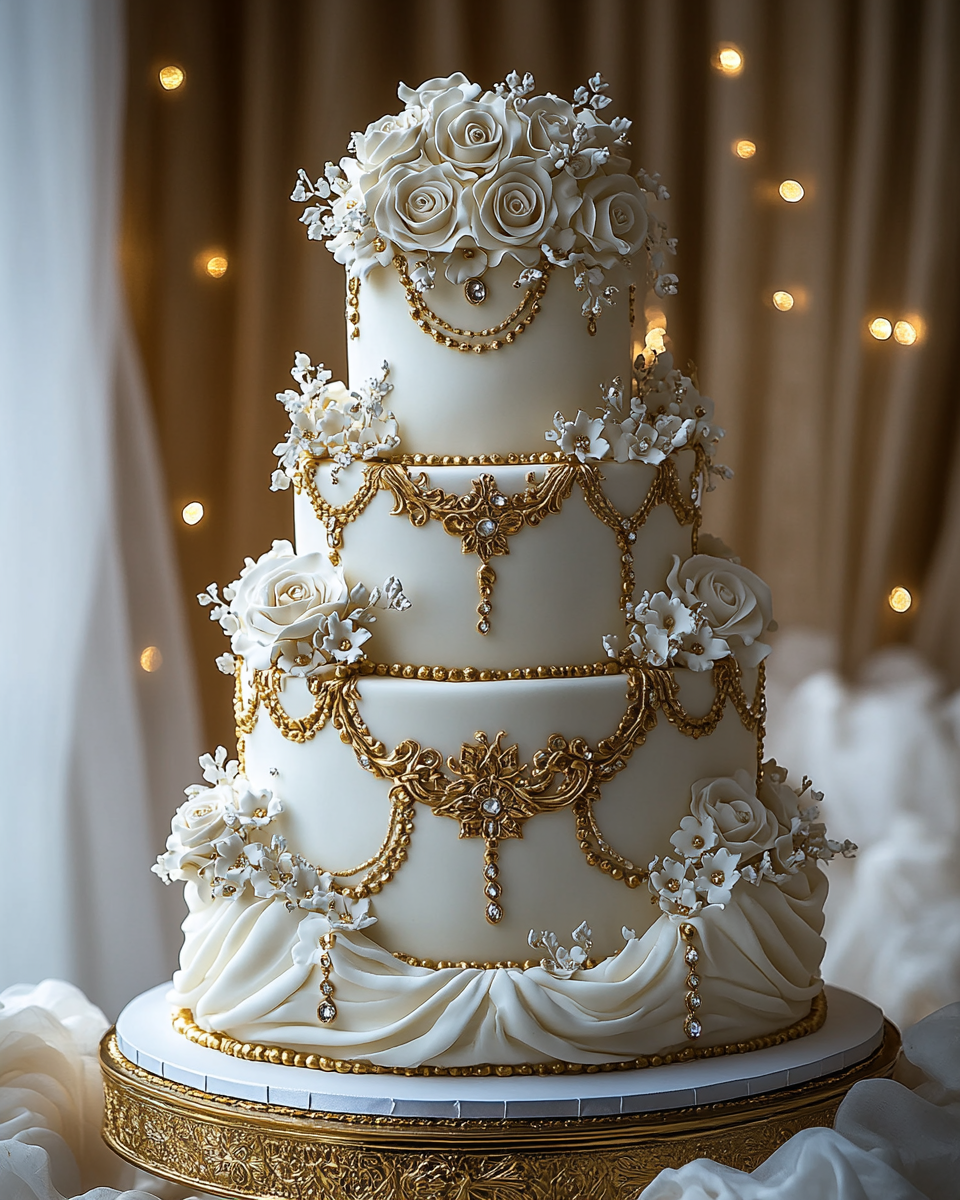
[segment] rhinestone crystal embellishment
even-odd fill
[[[501,908],[496,903],[490,903],[486,909],[486,915],[488,920],[492,923],[497,923],[502,919],[503,913]]]
[[[689,947],[686,951],[684,957],[685,962],[689,965],[692,966],[698,962],[699,958],[699,952],[693,947]]]
[[[469,303],[476,305],[480,304],[487,298],[487,288],[484,282],[478,278],[472,278],[467,280],[464,286],[464,294]]]
[[[331,1022],[337,1017],[337,1010],[335,1005],[329,1000],[325,1000],[319,1006],[317,1011],[319,1020],[325,1025]]]
[[[684,1030],[687,1036],[692,1039],[700,1038],[702,1031],[702,1026],[700,1022],[693,1018],[688,1018],[684,1025]]]
[[[498,508],[503,507],[507,504],[506,497],[498,493],[491,496],[491,503]]]
[[[491,537],[496,531],[497,527],[496,522],[489,518],[483,518],[477,524],[477,532],[483,537]]]
[[[500,801],[495,797],[489,797],[481,803],[481,808],[484,813],[491,816],[497,816],[501,811],[502,807]]]

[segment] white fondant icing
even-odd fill
[[[530,929],[573,929],[585,918],[594,932],[595,955],[607,956],[619,948],[623,924],[642,931],[659,915],[644,887],[632,890],[589,865],[578,845],[572,810],[534,816],[523,827],[523,840],[505,840],[499,846],[504,919],[494,927],[485,920],[482,900],[483,840],[459,838],[459,824],[418,804],[407,859],[376,901],[376,940],[390,949],[425,958],[476,961],[524,960],[531,956],[526,939]],[[372,734],[392,749],[408,738],[452,756],[481,729],[492,736],[505,728],[525,764],[553,733],[586,738],[592,745],[614,733],[628,703],[626,675],[585,679],[449,683],[369,677],[359,680],[360,711]],[[273,787],[286,803],[274,826],[298,852],[323,869],[347,870],[376,853],[388,829],[390,783],[368,773],[329,724],[304,745],[286,741],[263,710],[246,743],[246,769],[253,784]],[[670,848],[670,837],[690,805],[692,781],[711,775],[732,775],[739,767],[756,770],[756,741],[729,703],[714,735],[693,740],[661,717],[620,773],[603,785],[595,810],[600,829],[612,847],[641,867]],[[681,701],[694,716],[708,711],[715,694],[711,676],[678,671]],[[281,696],[305,692],[304,682],[289,680]],[[754,681],[748,675],[744,684],[751,695]],[[293,715],[303,710],[289,701]]]
[[[557,410],[591,409],[600,399],[600,385],[616,376],[629,376],[632,354],[627,295],[630,279],[621,267],[608,272],[611,283],[620,289],[620,303],[604,312],[592,337],[581,312],[583,295],[575,289],[571,271],[555,271],[541,302],[541,311],[514,343],[482,354],[460,352],[438,343],[414,324],[395,268],[375,268],[359,286],[359,337],[348,340],[349,381],[354,387],[380,372],[384,359],[390,363],[390,407],[396,417],[404,452],[445,454],[541,453],[551,448],[543,437]],[[516,264],[505,263],[485,274],[489,297],[479,309],[467,303],[462,288],[440,277],[426,299],[433,311],[458,328],[479,329],[496,323],[514,309],[521,294],[512,284],[517,277]]]
[[[397,574],[412,605],[400,619],[380,619],[365,650],[374,662],[502,668],[596,662],[605,659],[603,636],[626,629],[621,597],[621,553],[614,531],[591,512],[577,484],[559,512],[547,515],[536,527],[525,527],[508,539],[510,553],[489,560],[497,576],[492,595],[491,630],[483,636],[477,630],[479,557],[462,553],[460,539],[446,532],[438,520],[416,528],[405,514],[393,515],[393,494],[381,490],[366,509],[345,528],[341,556],[348,579],[376,579]],[[637,533],[633,558],[637,592],[661,589],[676,555],[685,560],[691,555],[692,526],[681,526],[667,504],[655,507]],[[541,479],[548,468],[523,466],[409,468],[411,475],[426,474],[429,486],[457,495],[470,494],[472,481],[485,473],[493,475],[505,495],[523,492],[529,472]],[[656,475],[655,468],[642,464],[603,464],[604,492],[620,512],[630,516],[640,507]],[[302,554],[327,550],[327,532],[317,519],[306,493],[295,497],[296,544]],[[318,487],[325,499],[343,506],[354,496],[362,478],[362,465],[355,464],[340,473],[338,485],[329,484],[330,468],[322,465],[317,472]],[[676,459],[682,489],[686,495],[695,462],[693,452],[681,452]]]
[[[569,979],[557,978],[543,969],[424,969],[397,960],[362,933],[341,933],[331,953],[339,1017],[332,1026],[321,1026],[316,1013],[320,973],[314,965],[297,966],[291,957],[300,917],[268,901],[244,899],[228,906],[213,903],[191,886],[181,970],[174,976],[173,1004],[189,1008],[201,1027],[226,1033],[242,1041],[278,1044],[336,1058],[359,1059],[386,1066],[406,1066],[413,1062],[443,1066],[559,1060],[602,1064],[688,1045],[683,1032],[686,966],[680,953],[679,920],[662,914],[640,939],[630,939],[619,953]],[[708,908],[691,920],[697,931],[704,1045],[736,1042],[781,1029],[804,1017],[821,985],[816,969],[824,946],[819,935],[827,880],[813,863],[798,872],[787,889],[767,883],[739,889],[725,909]]]

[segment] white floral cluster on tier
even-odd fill
[[[725,430],[713,424],[714,404],[710,398],[702,396],[693,381],[674,367],[672,354],[665,350],[658,354],[642,353],[636,358],[629,396],[621,378],[617,377],[610,386],[601,386],[601,402],[593,418],[581,409],[574,420],[569,420],[560,412],[555,413],[553,429],[545,431],[545,438],[556,443],[563,453],[582,462],[608,460],[619,462],[638,461],[656,466],[678,450],[700,446],[706,453],[708,474],[729,478],[733,473],[727,466],[714,463],[714,455]]]
[[[678,858],[659,857],[650,862],[648,887],[665,913],[687,918],[710,906],[725,906],[739,880],[758,886],[764,879],[781,886],[809,860],[829,860],[837,854],[852,858],[857,848],[851,841],[838,842],[827,838],[824,824],[818,820],[822,793],[812,791],[809,779],[804,779],[798,791],[787,784],[787,771],[771,759],[764,763],[759,790],[748,772],[739,769],[734,776],[699,780],[691,788],[691,810],[670,839]]]
[[[735,559],[707,554],[695,554],[682,563],[676,554],[667,581],[668,591],[644,592],[636,603],[627,605],[627,643],[618,634],[604,636],[603,644],[608,656],[628,664],[631,660],[654,666],[678,665],[697,672],[711,669],[717,661],[733,655],[742,666],[755,667],[769,654],[771,646],[759,639],[764,632],[777,629],[772,617],[772,600],[769,585]],[[704,536],[699,540],[712,548],[726,549],[718,540]]]
[[[316,915],[310,929],[322,933],[366,928],[377,920],[369,911],[369,901],[346,897],[335,889],[330,873],[323,873],[299,856],[287,850],[284,837],[274,834],[268,844],[252,839],[284,810],[282,802],[270,789],[259,789],[240,773],[237,760],[228,760],[225,748],[220,746],[214,755],[204,755],[199,760],[207,785],[193,785],[184,790],[188,798],[175,814],[165,851],[151,869],[166,883],[182,881],[206,885],[214,896],[233,901],[249,891],[258,898],[281,900],[289,910],[300,909]]]
[[[624,118],[602,119],[599,113],[611,103],[599,73],[575,92],[572,103],[549,93],[534,96],[534,76],[514,73],[486,93],[460,73],[430,79],[416,88],[398,87],[404,111],[380,119],[352,137],[354,155],[326,165],[324,175],[312,182],[302,169],[291,199],[308,205],[301,218],[312,240],[322,240],[352,276],[364,277],[375,265],[387,266],[398,251],[424,255],[410,276],[420,291],[433,286],[439,259],[448,280],[460,285],[510,256],[525,268],[517,284],[524,285],[541,277],[546,263],[573,269],[575,286],[585,293],[584,315],[594,317],[614,299],[616,289],[605,285],[604,271],[646,249],[650,279],[659,296],[676,293],[677,276],[664,271],[667,255],[675,252],[675,244],[651,210],[648,200],[669,198],[658,177],[632,173],[626,150],[630,121]]]
[[[289,675],[303,677],[332,675],[339,665],[356,663],[365,656],[364,645],[371,635],[369,628],[377,619],[375,610],[404,610],[410,607],[399,580],[392,576],[371,593],[362,583],[348,588],[342,569],[320,552],[297,556],[289,540],[278,541],[256,561],[248,558],[240,576],[220,593],[215,583],[197,597],[230,638],[232,652],[219,656],[217,666],[226,674],[235,673],[237,657],[258,670],[277,669]]]
[[[382,374],[366,382],[359,391],[351,391],[340,381],[331,382],[332,374],[321,364],[314,365],[306,354],[297,352],[291,374],[300,387],[300,392],[288,389],[276,396],[290,414],[291,428],[274,450],[280,464],[271,477],[271,491],[286,490],[295,477],[301,451],[319,458],[331,457],[335,463],[332,482],[337,483],[337,472],[356,460],[368,460],[384,456],[400,444],[397,421],[392,412],[384,408],[383,400],[393,387],[387,380],[389,363],[382,363]]]

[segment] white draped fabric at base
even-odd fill
[[[4,633],[0,728],[3,774],[0,813],[5,849],[0,884],[0,986],[56,972],[81,985],[107,1010],[117,1012],[130,995],[172,972],[181,906],[148,874],[170,812],[196,754],[197,716],[158,465],[139,366],[128,329],[117,264],[124,42],[121,0],[0,0],[0,428],[0,560],[4,565],[0,620]],[[159,647],[163,666],[149,674],[138,661],[146,646]]]
[[[854,840],[860,848],[855,860],[834,859],[827,867],[831,887],[826,906],[824,977],[828,981],[869,997],[902,1027],[960,998],[960,730],[960,693],[947,694],[940,678],[913,650],[891,648],[870,658],[855,684],[843,680],[834,668],[834,645],[821,635],[796,633],[781,635],[771,659],[768,690],[770,712],[766,748],[799,779],[805,771],[824,794],[822,812],[831,836]]]
[[[905,1061],[898,1066],[897,1080],[871,1080],[855,1084],[841,1106],[834,1129],[808,1129],[794,1136],[751,1175],[702,1159],[660,1174],[638,1200],[832,1200],[955,1200],[960,1172],[960,1003],[934,1013],[904,1035]],[[196,1194],[135,1172],[99,1142],[101,1095],[95,1047],[107,1024],[104,1018],[74,987],[49,980],[37,988],[13,987],[0,994],[0,1196],[7,1200],[147,1200],[178,1200]]]

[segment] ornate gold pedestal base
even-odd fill
[[[166,1081],[132,1064],[120,1053],[112,1030],[103,1040],[101,1052],[105,1089],[104,1138],[121,1156],[155,1174],[223,1196],[264,1200],[605,1200],[633,1200],[658,1171],[704,1156],[750,1171],[793,1134],[806,1127],[831,1125],[843,1096],[856,1080],[891,1075],[900,1046],[896,1030],[887,1022],[881,1048],[855,1067],[794,1088],[743,1099],[681,1110],[574,1120],[429,1120],[317,1113],[219,1097]]]

